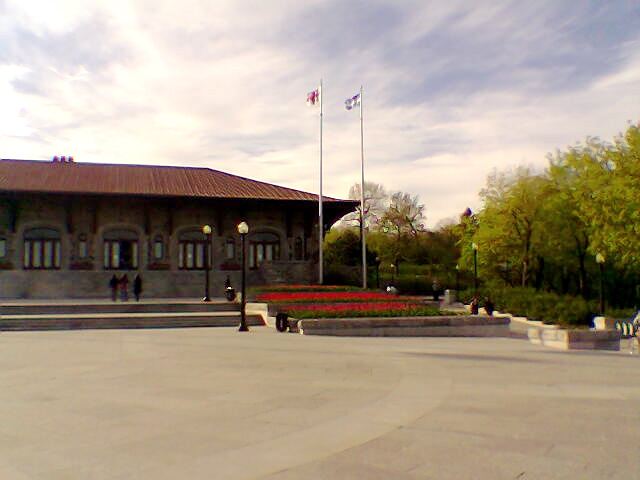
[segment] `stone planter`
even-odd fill
[[[531,343],[542,345],[547,347],[565,350],[620,350],[620,332],[616,330],[565,329],[542,326],[531,326],[528,330],[528,337]]]

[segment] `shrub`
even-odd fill
[[[280,311],[284,311],[289,315],[297,319],[312,318],[337,318],[378,317],[411,316],[434,316],[438,315],[449,314],[449,312],[441,312],[438,308],[428,307],[417,303],[403,302],[396,302],[383,303],[379,302],[371,303],[349,303],[327,304],[289,305],[280,308]]]
[[[490,296],[494,303],[497,310],[510,313],[515,316],[522,316],[547,323],[557,324],[566,327],[582,327],[589,326],[593,317],[597,311],[595,303],[586,301],[581,297],[576,297],[568,295],[561,295],[549,292],[538,291],[532,288],[514,287],[494,287],[492,291],[479,290],[480,300],[480,306],[483,306],[484,297]],[[465,290],[460,295],[461,301],[469,302],[473,296],[473,290]]]

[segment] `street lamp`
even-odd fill
[[[206,238],[205,249],[204,247],[205,253],[204,257],[205,263],[205,295],[203,299],[204,302],[211,302],[210,295],[209,271],[210,267],[209,254],[210,244],[211,246],[212,229],[210,225],[204,225],[202,228],[202,232]]]
[[[246,321],[246,257],[245,238],[249,231],[249,227],[247,223],[243,221],[237,225],[237,230],[241,237],[242,263],[242,271],[241,294],[241,319],[239,329],[239,331],[249,331]]]
[[[596,261],[599,266],[600,274],[600,284],[599,299],[599,303],[600,315],[604,315],[604,297],[603,274],[603,269],[605,261],[605,257],[602,253],[598,252],[595,258]]]
[[[478,294],[478,283],[477,264],[477,260],[478,246],[474,241],[471,246],[472,246],[474,258],[474,294],[477,298]]]
[[[460,268],[459,264],[457,264],[455,265],[456,275],[456,292],[459,292],[459,272]]]

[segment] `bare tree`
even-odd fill
[[[388,202],[388,195],[385,190],[384,186],[378,183],[365,181],[364,199],[365,209],[365,225],[368,230],[378,224],[384,212]],[[361,217],[361,209],[359,205],[355,212],[347,215],[343,218],[343,222],[348,225],[353,226],[360,227]],[[361,194],[360,183],[356,183],[349,190],[348,198],[354,200],[361,200]]]
[[[379,224],[382,229],[393,233],[399,237],[407,234],[415,237],[420,232],[425,230],[424,223],[426,219],[424,216],[424,205],[420,204],[417,194],[413,196],[404,192],[398,191],[391,195],[389,207],[384,212],[380,219]]]

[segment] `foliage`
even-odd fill
[[[589,326],[597,311],[597,306],[595,302],[589,302],[580,297],[539,291],[533,288],[515,287],[503,287],[490,290],[480,290],[480,306],[484,306],[484,299],[490,298],[498,311],[510,313],[515,316],[520,316],[566,327],[582,327]],[[460,293],[460,299],[469,302],[473,295],[471,289]]]
[[[324,256],[326,263],[331,264],[350,265],[348,266],[359,265],[361,256],[361,240],[358,232],[352,228],[333,228],[325,238],[324,243]]]
[[[324,304],[307,305],[301,306],[297,305],[291,306],[286,308],[286,313],[291,316],[297,319],[312,318],[383,317],[410,316],[434,316],[438,315],[449,314],[449,312],[441,312],[437,309],[416,303],[395,301],[397,302],[375,303],[354,303]]]
[[[353,228],[342,228],[338,227],[331,230],[324,240],[324,259],[327,264],[354,266],[361,265],[361,258],[362,246],[359,232]],[[373,265],[376,257],[375,253],[367,246],[367,264]]]
[[[480,266],[485,270],[506,262],[516,266],[520,278],[519,285],[524,286],[529,283],[532,270],[537,259],[535,253],[537,247],[544,239],[543,214],[543,205],[549,193],[549,183],[543,176],[531,174],[528,169],[521,168],[512,173],[494,173],[488,180],[488,186],[479,193],[485,206],[478,217],[479,227],[474,237],[474,241],[479,247],[479,257],[482,261]]]
[[[593,299],[599,294],[600,269],[594,258],[599,253],[606,259],[602,271],[606,299],[614,306],[634,305],[639,301],[638,286],[640,282],[640,250],[637,246],[640,235],[640,126],[632,125],[610,145],[593,138],[550,157],[547,170],[539,174],[523,168],[510,172],[494,172],[487,180],[487,186],[480,192],[484,208],[476,215],[464,215],[459,227],[462,268],[467,272],[473,272],[474,259],[472,243],[477,245],[478,276],[483,282],[500,280],[505,285],[527,287],[564,294],[572,294]]]
[[[583,219],[589,228],[591,239],[590,250],[592,254],[601,253],[609,260],[619,265],[640,268],[640,251],[636,248],[640,234],[640,125],[631,125],[623,136],[616,138],[613,144],[606,144],[590,138],[585,144],[570,149],[566,152],[558,153],[552,161],[552,166],[557,170],[562,170],[573,179],[571,187],[573,196],[580,200],[576,204],[576,213]]]

